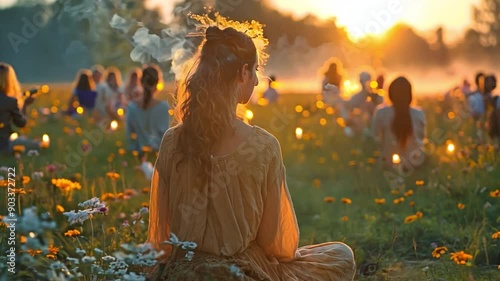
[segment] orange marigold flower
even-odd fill
[[[405,222],[406,224],[411,223],[417,220],[418,218],[418,216],[416,215],[409,215],[411,216],[407,216],[405,219]]]
[[[56,211],[60,213],[63,213],[65,211],[64,207],[60,205],[56,205]]]
[[[463,209],[465,208],[465,205],[461,203],[458,203],[457,206],[457,208],[462,210]]]
[[[439,247],[437,247],[433,250],[432,255],[435,258],[439,258],[448,251],[447,247],[443,246]]]
[[[490,197],[497,198],[495,197],[500,197],[500,189],[496,189],[495,191],[491,191],[490,193]]]
[[[497,232],[492,235],[492,239],[499,239],[500,237],[500,231]]]
[[[396,189],[392,189],[391,192],[393,195],[398,195],[400,192],[400,190]]]
[[[414,201],[410,201],[409,204],[410,207],[414,207],[415,206],[415,202]]]
[[[462,251],[459,252],[451,253],[451,255],[450,259],[456,262],[457,264],[462,265],[466,264],[468,261],[472,260],[473,256]]]
[[[120,178],[120,175],[117,173],[113,172],[109,172],[105,174],[107,175],[106,176],[112,180],[115,180]]]
[[[67,192],[66,193],[74,189],[78,189],[79,190],[81,189],[81,185],[77,182],[74,182],[70,180],[63,178],[59,178],[61,179],[52,179],[52,184],[57,187],[63,192]]]
[[[334,199],[336,198],[332,197],[328,196],[330,197],[326,197],[322,200],[325,202],[328,203],[332,203],[336,200]]]
[[[27,238],[28,237],[21,235],[19,239],[21,244],[25,244],[27,242]]]
[[[25,251],[30,254],[32,256],[34,256],[42,253],[42,251],[40,250],[33,250],[29,249]]]
[[[117,229],[116,231],[116,227],[108,227],[106,230],[106,232],[108,235],[116,233]]]
[[[23,185],[28,184],[31,180],[29,176],[24,176],[23,175],[22,180]]]
[[[141,207],[144,207],[149,208],[149,203],[147,202],[142,202],[141,205]]]
[[[386,203],[386,199],[384,198],[375,198],[374,201],[376,204],[380,204],[381,205]]]
[[[113,199],[115,199],[115,194],[111,193],[107,192],[109,193],[105,193],[101,195],[101,201],[105,201]]]
[[[142,193],[147,194],[149,193],[150,189],[150,187],[146,187],[142,189]]]
[[[56,254],[58,253],[60,248],[58,247],[53,246],[55,245],[49,245],[49,246],[48,250],[50,254],[54,255],[58,255]]]
[[[137,193],[138,192],[134,189],[126,189],[124,192],[125,195],[130,196],[135,196]]]
[[[407,191],[406,191],[404,195],[407,197],[412,196],[414,193],[412,189],[411,189]]]
[[[419,211],[418,212],[417,211],[415,215],[419,218],[422,218],[423,217],[423,213]]]
[[[121,156],[125,155],[126,154],[126,150],[122,148],[119,148],[118,150],[118,154]]]
[[[352,200],[348,198],[341,198],[341,203],[346,204],[352,204]]]
[[[394,204],[399,204],[405,201],[404,197],[401,197],[393,200]]]
[[[63,234],[65,235],[63,236],[69,237],[73,237],[80,236],[81,234],[79,230],[75,229],[73,230],[69,230]]]
[[[320,186],[321,182],[319,179],[314,179],[313,181],[313,185],[316,189],[317,188]]]
[[[347,164],[351,167],[355,167],[357,164],[357,162],[355,161],[351,161]]]
[[[348,216],[344,216],[340,219],[344,222],[346,222],[350,219],[349,218]]]
[[[27,194],[25,190],[23,189],[25,188],[16,189],[15,187],[14,191],[16,194],[20,194],[23,195]]]
[[[143,146],[142,149],[143,152],[148,153],[146,152],[151,152],[152,150],[152,148],[148,146]]]
[[[54,259],[55,261],[56,257],[56,256],[52,254],[47,254],[46,257],[50,259]]]
[[[422,180],[418,180],[415,182],[416,186],[422,186],[426,183]]]

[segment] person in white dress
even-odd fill
[[[372,134],[380,142],[381,161],[384,168],[390,168],[396,165],[402,165],[415,168],[421,166],[425,159],[423,148],[423,140],[425,136],[425,130],[426,124],[424,112],[419,107],[411,106],[412,100],[412,87],[409,81],[404,77],[397,77],[388,88],[391,105],[377,107],[372,122]]]

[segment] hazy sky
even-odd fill
[[[267,0],[281,10],[299,16],[303,16],[309,13],[324,18],[336,16],[339,24],[346,26],[351,33],[379,33],[384,31],[399,22],[405,22],[413,26],[420,31],[429,31],[441,25],[447,30],[448,40],[452,40],[460,36],[463,30],[472,23],[472,5],[481,2],[481,0],[306,0]],[[180,0],[147,0],[149,6],[163,6],[163,12],[171,13],[172,4]],[[0,0],[0,9],[8,7],[17,2],[51,2],[55,0]]]
[[[420,31],[427,31],[435,28],[440,25],[445,27],[451,37],[455,37],[457,33],[461,33],[472,21],[472,5],[480,2],[482,0],[310,0],[306,1],[300,0],[270,0],[275,6],[284,11],[291,12],[299,16],[302,16],[308,13],[314,14],[320,17],[329,17],[333,16],[337,17],[339,23],[345,26],[352,31],[357,28],[363,32],[366,30],[376,30],[375,23],[382,29],[386,29],[398,22],[405,22],[413,26]]]

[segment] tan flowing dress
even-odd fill
[[[334,242],[308,246],[298,248],[299,231],[293,206],[285,178],[285,168],[283,164],[280,145],[276,138],[262,128],[254,126],[251,135],[232,153],[222,156],[212,158],[212,165],[211,183],[202,188],[195,184],[195,172],[184,162],[177,166],[173,150],[176,145],[176,132],[178,126],[167,131],[164,136],[152,179],[150,206],[150,218],[148,242],[152,243],[156,248],[165,250],[167,258],[172,252],[171,246],[161,243],[170,238],[170,231],[182,241],[196,242],[195,258],[199,251],[223,258],[228,257],[252,270],[244,272],[250,276],[246,280],[302,280],[315,281],[338,280],[352,280],[355,273],[355,264],[352,250],[346,244]]]

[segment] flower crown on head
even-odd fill
[[[247,21],[240,22],[235,20],[231,20],[223,16],[218,12],[214,13],[215,19],[213,19],[207,14],[201,15],[193,14],[189,14],[190,18],[198,22],[195,25],[197,31],[187,34],[187,37],[205,37],[205,33],[208,27],[213,26],[223,29],[230,27],[250,37],[254,43],[258,53],[259,61],[260,66],[265,64],[269,56],[265,51],[265,49],[269,43],[268,39],[264,37],[264,25],[257,21],[253,20],[251,22]]]

